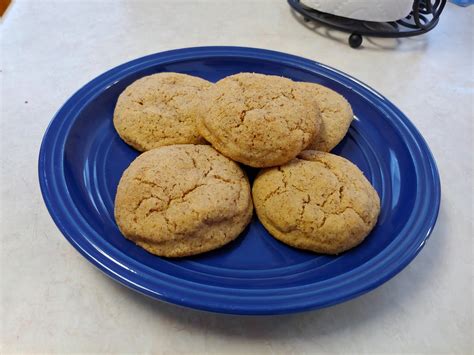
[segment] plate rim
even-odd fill
[[[441,187],[438,169],[434,158],[424,138],[415,126],[396,106],[375,90],[351,76],[331,67],[309,59],[281,52],[258,48],[225,46],[208,46],[183,48],[155,53],[126,62],[107,71],[85,84],[68,99],[53,117],[46,130],[41,143],[38,162],[38,175],[41,192],[49,213],[56,225],[67,240],[87,259],[104,273],[128,287],[153,298],[183,306],[220,313],[266,315],[298,312],[325,307],[346,301],[369,291],[384,283],[397,274],[411,262],[422,249],[435,226],[439,211],[441,196]],[[352,286],[341,293],[333,290],[335,286],[319,290],[319,300],[312,299],[314,293],[305,292],[305,286],[299,286],[304,289],[298,295],[297,302],[290,303],[283,301],[289,297],[295,298],[293,293],[273,295],[263,297],[257,292],[244,292],[246,297],[235,295],[234,303],[227,303],[229,295],[216,295],[211,292],[220,289],[242,291],[236,288],[225,288],[209,285],[201,285],[200,289],[185,289],[190,281],[177,278],[169,280],[165,277],[157,283],[145,273],[139,274],[134,270],[122,265],[92,244],[85,234],[78,233],[66,222],[71,216],[62,217],[57,205],[65,206],[65,201],[55,200],[54,196],[64,197],[57,191],[52,191],[60,187],[50,184],[55,181],[54,166],[48,165],[54,158],[58,159],[64,152],[56,148],[59,133],[73,113],[85,105],[103,91],[104,82],[109,83],[116,76],[132,72],[152,62],[156,65],[176,61],[216,56],[245,57],[256,59],[270,60],[315,73],[316,69],[330,74],[330,78],[340,83],[355,83],[357,87],[355,91],[370,101],[379,101],[404,127],[411,135],[415,146],[422,157],[423,169],[420,173],[424,173],[431,183],[430,212],[426,212],[425,221],[419,228],[418,235],[415,239],[406,238],[411,241],[402,254],[393,254],[393,250],[383,250],[373,258],[349,272],[349,274],[378,260],[385,252],[392,251],[392,259],[397,256],[389,271],[381,272],[370,278],[370,282],[361,283],[354,285],[354,278],[344,282],[342,287]],[[367,272],[358,275],[360,279],[369,276]],[[97,86],[103,86],[102,90],[97,90]],[[65,183],[62,188],[68,189]],[[50,172],[47,168],[54,168]],[[56,140],[50,141],[56,136]]]

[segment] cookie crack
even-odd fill
[[[317,205],[320,207],[324,210],[324,208],[331,197],[332,196],[336,194],[338,195],[339,204],[343,203],[342,202],[342,192],[344,188],[344,186],[343,185],[339,183],[339,189],[332,191],[325,199],[322,203],[323,204]]]
[[[294,88],[290,88],[290,92],[289,93],[285,93],[285,92],[280,95],[280,97],[283,96],[286,98],[294,100],[296,99],[294,92],[295,90]]]
[[[236,207],[238,206],[238,202],[240,201],[242,189],[239,188],[238,190],[238,194],[236,199],[233,200],[234,203]]]
[[[194,191],[199,188],[208,184],[198,184],[184,192],[183,193],[181,197],[173,200],[184,200],[186,196],[187,196]]]
[[[203,177],[204,178],[208,177],[208,176],[213,170],[212,165],[211,165],[208,170],[204,172]]]
[[[311,201],[311,197],[308,193],[304,199],[303,197],[302,204],[301,211],[300,211],[298,220],[296,221],[299,223],[301,223],[304,217],[305,210],[308,205],[309,205]]]
[[[298,191],[305,193],[306,191],[303,189],[293,184],[290,184],[290,188],[291,187]]]
[[[328,216],[325,214],[324,214],[322,219],[321,224],[320,222],[317,226],[317,229],[321,229],[325,224]]]
[[[144,184],[155,188],[160,188],[161,190],[161,187],[155,183],[147,180],[142,179],[138,177],[134,177],[134,180],[138,181],[140,184]]]
[[[247,112],[251,111],[251,109],[246,109],[242,111],[239,116],[241,124],[243,124],[245,121],[245,117],[246,119]]]
[[[154,213],[158,213],[163,211],[157,208],[151,208],[150,210],[146,212],[145,217],[146,218],[147,218]]]
[[[176,232],[177,228],[177,224],[176,223],[171,221],[167,216],[165,212],[163,215],[164,220],[165,219],[167,230],[171,233],[178,233]],[[171,226],[173,226],[173,229],[171,229]]]
[[[278,171],[280,171],[282,175],[282,181],[284,185],[285,190],[286,189],[288,185],[287,178],[285,173],[284,170],[281,169],[281,167],[278,167]]]
[[[151,196],[144,198],[139,202],[137,206],[137,207],[133,210],[136,211],[147,201],[152,199],[156,199],[167,204],[167,201],[166,201],[159,197],[155,195],[151,194]],[[155,209],[153,210],[159,211],[161,211],[157,209]]]
[[[266,203],[269,199],[275,195],[276,195],[281,192],[281,187],[278,187],[263,198],[263,202]]]
[[[227,183],[232,184],[236,184],[237,182],[227,178],[217,175],[213,175],[209,176],[215,179],[216,180],[217,180]]]
[[[194,168],[197,169],[197,163],[194,157],[191,154],[190,155],[188,151],[184,150],[182,151],[186,154],[184,155],[187,155],[190,160],[192,161],[193,165]]]
[[[361,220],[366,226],[370,226],[370,222],[365,219],[360,213],[351,206],[347,206],[339,213],[337,214],[340,215],[344,213],[348,210],[352,210]]]

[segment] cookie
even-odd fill
[[[224,78],[219,81],[207,91],[207,105],[202,105],[198,115],[198,131],[217,150],[229,158],[253,167],[268,167],[283,164],[291,160],[311,142],[319,131],[320,119],[319,109],[309,93],[291,80],[286,78],[252,73],[241,73]]]
[[[363,241],[376,224],[380,209],[380,202],[378,194],[360,170],[353,164],[344,158],[328,153],[308,150],[303,152],[296,158],[284,166],[262,170],[255,180],[252,190],[255,209],[260,220],[271,235],[283,242],[294,247],[327,254],[338,254],[356,246]]]
[[[162,146],[177,144],[201,144],[206,143],[196,130],[194,111],[194,106],[201,104],[201,93],[209,88],[212,84],[200,78],[183,74],[169,72],[147,76],[136,81],[126,88],[124,92],[119,96],[114,113],[113,122],[117,132],[124,141],[139,151],[145,151]]]
[[[327,152],[331,151],[345,136],[353,119],[353,114],[352,109],[349,103],[343,96],[332,90],[319,84],[307,83],[300,83],[300,85],[311,94],[318,105],[321,112],[321,124],[319,133],[306,149],[317,150]]]
[[[244,229],[250,221],[253,210],[249,183],[246,176],[237,164],[220,154],[209,145],[173,145],[150,150],[139,156],[125,171],[118,186],[115,201],[115,219],[120,230],[125,237],[153,254],[169,257],[178,257],[192,255],[218,248],[235,239]]]

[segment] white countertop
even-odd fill
[[[365,49],[353,50],[347,44],[347,35],[320,27],[313,31],[295,20],[285,0],[121,1],[17,1],[8,10],[1,26],[1,192],[1,353],[30,352],[188,353],[314,353],[318,352],[363,353],[367,352],[468,353],[473,350],[473,176],[473,42],[474,6],[467,9],[448,4],[438,26],[429,34],[413,39],[364,41]],[[342,70],[375,88],[395,103],[415,124],[426,139],[437,161],[442,181],[442,201],[438,222],[426,246],[411,264],[393,279],[370,293],[340,305],[302,314],[273,317],[244,317],[213,314],[180,308],[150,299],[127,289],[102,274],[69,245],[53,223],[43,203],[37,179],[37,159],[41,138],[52,116],[71,94],[94,77],[119,64],[144,55],[169,49],[201,45],[235,45],[267,48],[307,57]]]

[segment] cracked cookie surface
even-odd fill
[[[197,124],[199,132],[216,149],[231,159],[253,167],[266,167],[284,164],[293,158],[307,146],[314,138],[318,134],[320,122],[320,115],[318,107],[309,93],[301,88],[292,80],[282,77],[250,73],[241,73],[221,79],[206,92],[206,103],[199,108]]]
[[[321,113],[321,124],[319,133],[309,145],[306,149],[311,150],[315,150],[327,152],[331,151],[345,136],[349,128],[353,118],[353,114],[352,109],[349,103],[344,97],[333,90],[318,84],[310,83],[299,83],[299,85],[310,93],[318,105]]]
[[[136,81],[126,88],[123,93],[119,96],[115,110],[113,120],[115,128],[122,139],[128,144],[140,151],[145,151],[162,146],[177,144],[205,144],[204,140],[197,131],[194,113],[194,106],[201,104],[201,94],[213,84],[201,78],[183,74],[169,72],[147,76]]]
[[[347,159],[328,153],[309,150],[303,152],[286,165],[262,170],[254,181],[252,192],[255,209],[260,220],[271,235],[285,243],[298,248],[329,254],[337,254],[354,247],[363,241],[375,225],[380,211],[380,202],[378,194],[360,170]]]
[[[176,257],[192,255],[218,248],[236,238],[244,229],[251,219],[253,207],[248,179],[238,165],[207,145],[172,145],[151,150],[140,155],[125,171],[118,186],[115,201],[115,218],[120,230],[124,236],[150,252],[159,256]]]

